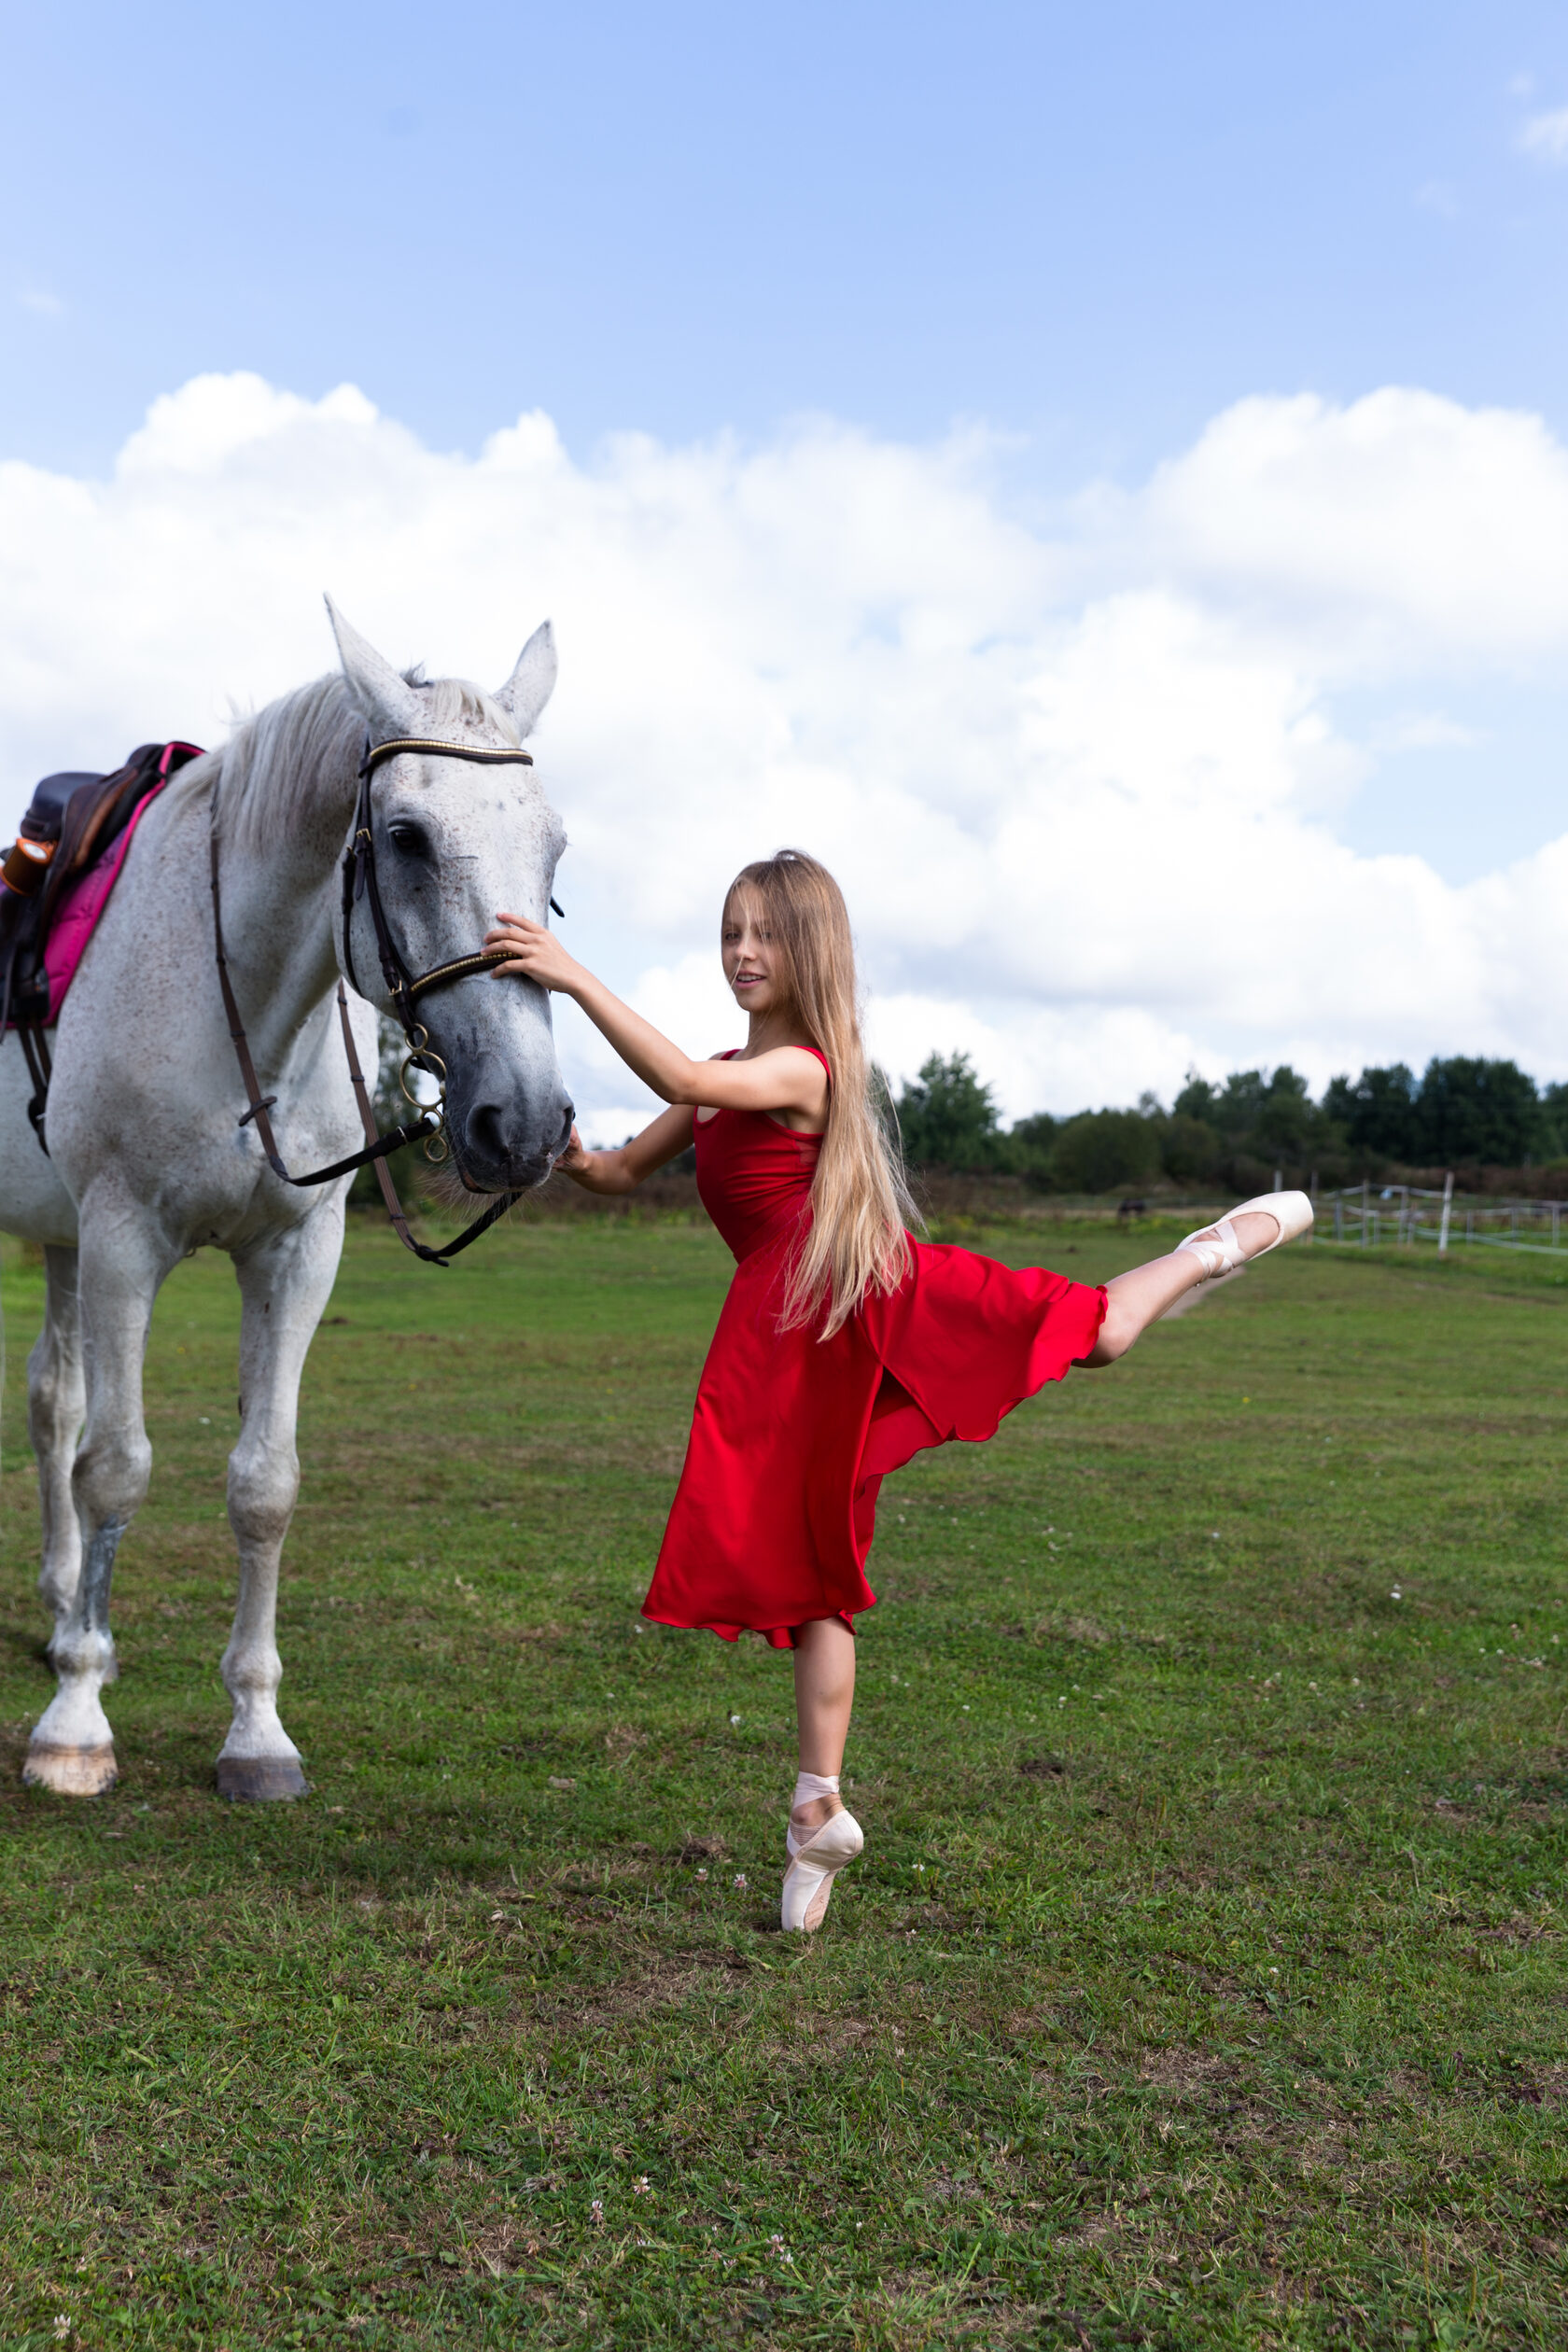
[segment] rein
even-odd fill
[[[278,1151],[269,1114],[277,1096],[263,1097],[228,970],[222,931],[215,786],[209,804],[209,845],[217,966],[230,1029],[249,1105],[238,1125],[255,1124],[267,1163],[281,1181],[296,1188],[318,1185],[372,1164],[390,1222],[406,1248],[425,1262],[443,1267],[489,1229],[522,1196],[521,1190],[501,1194],[456,1240],[436,1251],[413,1237],[386,1161],[388,1155],[415,1141],[444,1136],[446,1069],[414,1014],[414,999],[427,990],[491,968],[507,959],[508,950],[492,948],[433,967],[418,976],[411,975],[389,929],[381,896],[375,861],[371,803],[371,781],[382,762],[406,752],[449,757],[484,764],[534,764],[530,754],[519,749],[491,749],[422,738],[396,738],[368,747],[361,766],[354,829],[343,863],[343,952],[349,983],[363,997],[353,959],[351,931],[354,907],[368,894],[383,977],[408,1045],[399,1082],[419,1118],[379,1135],[371,1099],[357,1054],[343,978],[337,980],[337,1001],[349,1073],[366,1140],[366,1149],[309,1174],[291,1175]],[[441,1094],[433,1110],[420,1108],[407,1085],[411,1066],[434,1077]]]

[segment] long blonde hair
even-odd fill
[[[723,920],[741,895],[756,903],[780,963],[778,979],[791,997],[799,1024],[830,1066],[828,1113],[812,1187],[810,1230],[791,1268],[780,1324],[785,1330],[823,1320],[820,1337],[828,1339],[860,1309],[869,1292],[895,1290],[912,1262],[905,1223],[913,1214],[896,1149],[871,1099],[870,1075],[860,1027],[853,941],[844,894],[824,866],[804,852],[786,848],[742,870],[726,894]]]

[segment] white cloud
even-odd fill
[[[1242,399],[1213,421],[1192,450],[1158,469],[1145,493],[1127,503],[1134,541],[1122,560],[1164,561],[1187,589],[1244,616],[1250,632],[1268,627],[1318,683],[1518,665],[1562,649],[1568,637],[1568,455],[1533,414],[1491,409],[1473,410],[1422,390],[1387,387],[1342,408],[1313,396]]]
[[[1543,113],[1528,119],[1519,132],[1519,145],[1523,151],[1551,165],[1561,165],[1568,161],[1568,106]]]
[[[214,737],[231,705],[260,702],[327,666],[323,585],[389,656],[497,681],[540,615],[554,615],[564,667],[539,755],[574,845],[559,878],[574,945],[698,1052],[736,1038],[712,941],[723,885],[741,862],[785,841],[816,849],[846,883],[873,992],[872,1042],[899,1076],[933,1048],[971,1050],[1012,1114],[1172,1090],[1185,1071],[1290,1057],[1318,1078],[1361,1059],[1459,1049],[1512,1052],[1543,1075],[1568,1066],[1558,1014],[1568,977],[1568,838],[1466,889],[1449,885],[1419,856],[1359,857],[1334,833],[1336,814],[1397,739],[1405,763],[1464,733],[1435,709],[1463,678],[1559,679],[1568,647],[1568,456],[1537,419],[1393,387],[1342,408],[1310,397],[1239,401],[1139,491],[1091,487],[1055,530],[1029,529],[996,493],[983,436],[910,449],[817,420],[757,450],[726,441],[679,450],[629,435],[579,465],[542,414],[525,415],[470,460],[430,451],[347,385],[313,403],[245,376],[200,378],[156,404],[105,483],[0,465],[0,752],[14,818],[24,780],[54,765],[103,763],[159,732]],[[630,1118],[639,1092],[569,1009],[562,1046],[589,1126]],[[1335,696],[1381,693],[1393,715],[1353,741],[1334,721]]]
[[[1455,721],[1439,711],[1403,712],[1372,728],[1368,739],[1374,750],[1393,752],[1472,748],[1484,739],[1476,729]]]

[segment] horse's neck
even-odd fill
[[[288,837],[259,850],[229,836],[220,840],[219,861],[222,926],[226,951],[254,1056],[259,1068],[276,1067],[287,1054],[298,1032],[331,993],[339,975],[333,921],[341,889],[341,860],[354,804],[352,780],[344,788],[341,827],[321,810]]]

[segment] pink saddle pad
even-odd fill
[[[164,788],[165,778],[160,778],[136,805],[126,826],[103,857],[63,891],[45,943],[44,959],[49,980],[49,1027],[58,1021],[60,1011],[87,945],[121,870],[144,811]]]

